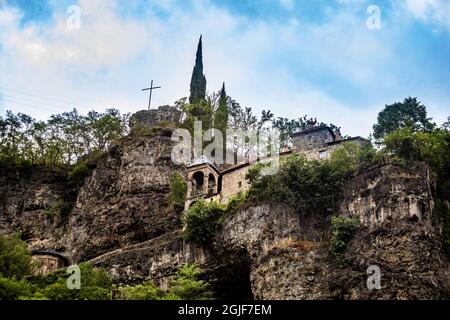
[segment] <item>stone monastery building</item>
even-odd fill
[[[249,186],[245,178],[246,174],[252,165],[248,161],[226,169],[220,170],[208,157],[203,156],[191,163],[187,169],[187,182],[188,180],[187,197],[185,209],[187,209],[200,198],[210,201],[217,201],[220,203],[226,203],[231,197],[239,194],[247,190]],[[335,134],[332,129],[326,126],[320,126],[307,129],[292,135],[292,150],[280,154],[280,156],[285,156],[291,154],[301,154],[310,160],[328,159],[333,151],[337,149],[343,143],[351,141],[361,146],[368,143],[368,140],[361,137],[343,139]]]

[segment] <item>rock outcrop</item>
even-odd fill
[[[171,130],[167,129],[160,129],[155,135],[138,137],[128,137],[112,147],[108,153],[98,161],[90,176],[85,182],[79,193],[74,209],[70,217],[68,227],[67,250],[75,261],[84,261],[113,250],[155,238],[180,227],[179,217],[170,206],[168,202],[170,175],[176,170],[185,175],[183,168],[176,167],[170,159],[172,149]]]
[[[0,234],[6,234],[19,233],[23,239],[27,241],[31,248],[51,248],[60,251],[65,251],[63,240],[61,241],[66,231],[67,223],[67,217],[63,217],[59,215],[52,216],[49,211],[60,201],[69,196],[72,191],[67,180],[67,170],[59,168],[52,168],[45,166],[0,169]]]
[[[163,286],[179,267],[186,263],[197,262],[205,271],[205,276],[212,284],[217,297],[223,298],[268,299],[440,299],[449,297],[449,263],[443,249],[439,222],[434,216],[429,174],[426,166],[407,168],[394,165],[386,165],[371,169],[353,178],[346,186],[339,214],[359,219],[361,225],[344,252],[345,264],[338,263],[330,253],[330,215],[298,212],[281,204],[266,203],[250,205],[227,217],[218,229],[210,245],[205,248],[186,242],[182,237],[180,217],[168,204],[170,174],[175,171],[185,175],[185,168],[175,166],[170,157],[173,144],[170,126],[132,134],[111,146],[108,152],[95,161],[89,162],[91,173],[75,196],[67,178],[67,172],[61,169],[35,168],[20,170],[3,170],[0,179],[0,234],[19,232],[32,249],[53,249],[68,256],[74,262],[89,261],[95,266],[107,268],[116,283],[127,284],[153,280]],[[67,216],[49,215],[49,210],[60,200],[74,195],[73,209]],[[368,269],[374,265],[381,271],[381,289],[367,288]],[[136,123],[146,123],[146,117],[135,116]]]

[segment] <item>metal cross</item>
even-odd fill
[[[146,88],[141,90],[144,91],[150,91],[149,97],[149,101],[148,110],[150,110],[151,106],[152,93],[154,89],[158,89],[162,87],[161,86],[155,87],[153,87],[153,85],[154,81],[152,79],[150,88]]]

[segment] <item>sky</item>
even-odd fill
[[[438,124],[443,123],[450,112],[450,0],[247,0],[0,0],[0,116],[8,110],[26,113],[37,119],[46,119],[52,114],[68,111],[75,107],[83,114],[93,109],[100,111],[113,107],[124,113],[138,111],[147,108],[148,95],[140,90],[149,86],[151,80],[162,87],[154,92],[152,107],[170,104],[189,95],[189,85],[199,36],[203,34],[203,57],[209,93],[216,92],[226,83],[227,93],[245,107],[251,107],[257,115],[264,109],[270,109],[276,116],[294,118],[306,115],[340,126],[345,135],[368,137],[378,114],[385,105],[400,101],[409,96],[417,97],[428,109],[429,115]]]

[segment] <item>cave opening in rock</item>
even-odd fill
[[[216,271],[216,281],[214,281],[213,286],[216,298],[223,300],[253,300],[254,298],[251,288],[250,275],[250,261],[247,253],[238,256],[231,257],[227,256],[226,258],[222,257],[222,264]]]

